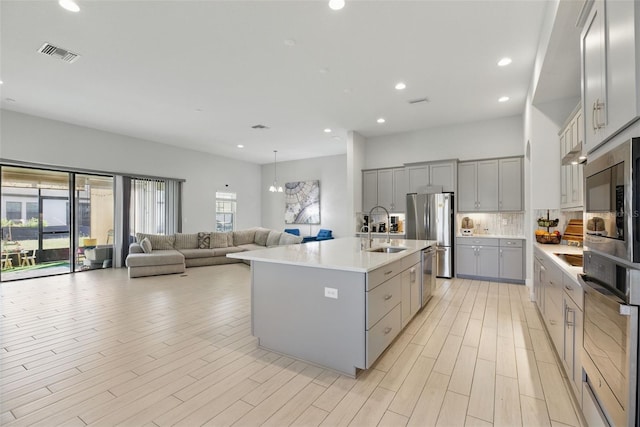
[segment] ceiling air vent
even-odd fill
[[[80,55],[61,48],[55,46],[48,43],[46,43],[37,51],[40,53],[53,57],[55,57],[69,63],[73,63],[78,59]]]
[[[409,104],[413,104],[426,103],[430,102],[428,98],[426,97],[422,97],[424,98],[420,98],[411,100],[408,101]]]
[[[269,127],[261,124],[257,124],[257,125],[252,126],[252,129],[269,129]]]

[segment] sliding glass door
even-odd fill
[[[12,166],[1,166],[0,216],[2,223],[2,255],[0,267],[0,280],[4,281],[58,274],[110,265],[110,250],[98,250],[98,244],[105,246],[113,245],[113,178],[58,171]],[[89,258],[84,249],[91,246],[94,250],[90,257],[97,257],[96,252],[100,252],[100,258],[93,263],[84,261]],[[95,233],[95,244],[88,245],[83,238],[91,239]]]

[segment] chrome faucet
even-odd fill
[[[372,222],[372,214],[375,209],[380,208],[384,210],[387,216],[387,243],[390,243],[390,215],[388,211],[385,207],[378,205],[372,208],[369,213],[369,219],[368,236],[369,246],[371,249],[372,245],[372,240],[373,240],[371,236]]]

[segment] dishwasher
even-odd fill
[[[434,270],[435,263],[434,263],[436,251],[436,247],[428,247],[422,251],[422,267],[423,271],[422,284],[422,306],[424,307],[431,298],[435,288],[436,274]]]

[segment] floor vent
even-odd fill
[[[44,43],[37,52],[44,54],[48,56],[55,57],[69,63],[73,63],[78,59],[80,55],[61,48],[55,46],[48,43]]]

